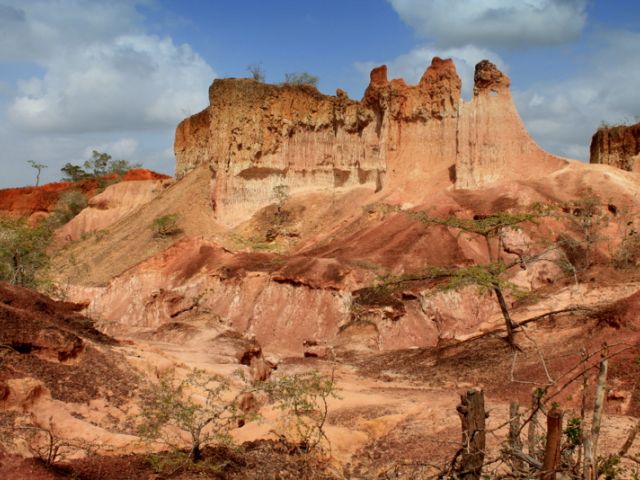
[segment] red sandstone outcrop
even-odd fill
[[[595,164],[605,164],[614,166],[627,171],[640,172],[640,122],[630,126],[621,126],[605,127],[599,128],[592,138],[590,149],[590,163]]]
[[[36,187],[28,187],[0,189],[0,214],[7,213],[12,215],[29,217],[33,215],[45,215],[52,212],[61,196],[66,192],[73,191],[79,191],[90,198],[100,192],[97,179],[91,179],[78,182],[63,182],[51,183]],[[122,182],[153,180],[158,181],[169,179],[171,177],[145,169],[132,169],[123,176]]]
[[[0,190],[0,212],[7,213],[14,215],[28,217],[34,214],[46,214],[52,212],[56,204],[63,193],[74,190],[79,191],[90,197],[97,189],[96,181],[78,182],[79,183],[67,182],[51,183],[36,187],[9,188]]]
[[[361,101],[349,100],[341,90],[334,96],[325,96],[311,86],[268,85],[249,79],[226,79],[214,81],[209,91],[210,107],[181,122],[176,131],[175,144],[178,178],[200,164],[208,164],[212,171],[211,201],[217,220],[226,225],[235,225],[250,217],[257,210],[276,201],[274,186],[286,185],[290,194],[314,191],[340,192],[359,187],[394,194],[394,199],[420,203],[432,193],[447,187],[478,188],[499,181],[540,176],[562,167],[565,162],[542,151],[529,137],[515,109],[509,91],[509,79],[487,60],[476,66],[474,97],[469,103],[461,100],[461,83],[453,62],[435,57],[417,85],[408,85],[401,79],[388,80],[385,65],[371,71],[371,81]]]

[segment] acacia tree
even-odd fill
[[[48,168],[48,166],[44,164],[35,162],[34,160],[28,160],[29,165],[32,167],[37,170],[36,179],[36,185],[34,186],[39,186],[40,177],[42,169]]]
[[[172,376],[161,378],[158,384],[150,387],[144,392],[141,416],[143,420],[139,427],[139,434],[144,438],[154,440],[159,439],[177,451],[181,441],[180,434],[166,427],[172,427],[180,432],[185,432],[189,435],[191,444],[188,457],[193,463],[202,459],[201,448],[209,444],[230,442],[229,431],[237,418],[238,407],[236,399],[228,400],[224,398],[230,387],[229,383],[225,378],[215,375],[206,375],[203,370],[194,369],[184,380],[178,381]]]
[[[128,171],[134,168],[140,168],[142,164],[138,163],[132,164],[126,160],[113,160],[111,155],[106,153],[93,150],[91,159],[85,161],[83,166],[67,163],[61,170],[64,174],[63,180],[76,182],[87,179],[94,178],[98,179],[111,174],[122,176]]]
[[[502,246],[502,234],[506,228],[517,228],[525,222],[533,222],[546,213],[543,209],[536,207],[530,212],[517,213],[501,212],[484,216],[477,216],[472,219],[468,219],[453,217],[443,219],[430,216],[424,212],[408,212],[411,216],[428,225],[441,225],[483,238],[486,244],[488,255],[488,263],[463,267],[429,268],[421,278],[415,277],[409,280],[426,279],[443,280],[439,288],[448,289],[458,289],[466,286],[473,285],[493,292],[498,302],[504,321],[507,333],[507,341],[512,348],[517,348],[514,339],[514,326],[504,294],[505,290],[515,294],[522,293],[516,285],[503,278],[503,274],[512,267],[519,264],[526,267],[524,258],[520,256],[517,261],[507,264],[499,257],[500,250]],[[498,239],[497,252],[495,243],[494,239]]]

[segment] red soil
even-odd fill
[[[29,216],[39,212],[48,213],[52,211],[62,194],[68,191],[79,191],[89,198],[98,193],[98,181],[93,179],[76,182],[61,182],[51,183],[36,187],[27,187],[0,189],[0,212],[6,212],[18,216]],[[145,169],[133,169],[126,173],[122,179],[124,181],[163,180],[171,177]],[[115,176],[106,177],[107,180],[115,179]]]

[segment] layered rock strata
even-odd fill
[[[601,128],[593,135],[590,148],[590,163],[605,164],[617,167],[627,171],[640,172],[640,123],[636,123],[635,125],[606,127]]]
[[[372,70],[370,83],[361,101],[350,100],[340,89],[335,96],[325,96],[311,86],[267,85],[248,79],[215,80],[209,90],[210,107],[178,124],[175,140],[178,178],[202,163],[208,164],[212,171],[211,201],[217,220],[225,225],[233,226],[247,219],[257,210],[276,201],[278,187],[282,185],[290,195],[307,191],[340,191],[361,187],[396,195],[400,201],[420,202],[435,191],[452,186],[456,188],[475,188],[503,180],[543,175],[562,166],[563,161],[542,151],[528,136],[511,100],[508,77],[486,60],[476,66],[474,95],[470,103],[461,100],[461,82],[452,61],[435,57],[417,85],[408,85],[401,79],[388,80],[385,65]]]

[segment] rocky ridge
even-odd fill
[[[508,78],[487,61],[476,68],[474,96],[468,103],[460,100],[460,81],[451,61],[435,59],[417,86],[387,79],[385,67],[374,69],[362,101],[352,101],[342,93],[326,97],[310,87],[264,85],[248,79],[217,80],[211,87],[211,106],[180,124],[176,134],[178,180],[149,196],[127,186],[104,191],[104,205],[117,209],[124,195],[141,205],[124,213],[102,235],[68,244],[53,261],[66,297],[81,303],[100,331],[117,337],[128,367],[152,381],[170,370],[182,374],[195,367],[224,376],[240,368],[252,379],[318,370],[338,379],[341,398],[331,400],[327,430],[334,458],[346,478],[380,478],[393,466],[430,462],[442,465],[452,458],[460,437],[456,393],[475,387],[484,389],[491,409],[489,451],[500,452],[512,399],[528,406],[532,387],[554,379],[558,402],[568,409],[579,409],[579,384],[563,389],[563,380],[580,361],[580,348],[596,353],[605,340],[612,348],[611,375],[601,445],[603,452],[617,451],[628,428],[637,421],[640,388],[637,363],[639,287],[638,258],[621,271],[611,261],[637,230],[639,177],[609,165],[589,165],[544,154],[527,136],[510,99]],[[513,265],[503,276],[529,296],[505,295],[514,321],[522,324],[514,336],[521,349],[516,355],[504,340],[504,321],[493,293],[470,287],[444,292],[430,279],[412,281],[395,288],[386,283],[437,267],[450,268],[486,264],[497,259]],[[425,213],[435,218],[482,219],[493,214],[521,213],[534,203],[555,207],[554,214],[506,231],[488,243],[445,225],[424,225],[414,214]],[[589,249],[591,264],[571,270],[567,257],[584,255],[580,215],[590,205],[599,230]],[[235,440],[272,439],[277,420],[266,411],[266,421],[233,430]],[[154,238],[149,227],[155,217],[168,214],[180,215],[180,232],[166,238]],[[130,439],[100,434],[126,451]],[[274,187],[288,186],[286,198],[276,199]],[[95,346],[84,339],[81,362]],[[103,205],[98,195],[87,214]],[[60,341],[66,351],[74,351],[74,343]],[[74,257],[75,272],[65,265]],[[417,478],[408,472],[395,478]]]
[[[175,138],[176,170],[179,178],[200,164],[208,165],[212,172],[211,202],[218,222],[228,226],[236,225],[276,199],[274,188],[284,184],[291,195],[312,191],[339,192],[356,188],[365,188],[383,195],[400,194],[404,202],[420,203],[431,193],[449,187],[462,189],[483,187],[499,180],[539,175],[559,168],[566,162],[544,152],[530,139],[514,107],[509,91],[510,80],[490,62],[484,61],[476,65],[474,95],[470,103],[461,100],[461,82],[452,61],[435,57],[417,85],[408,85],[401,79],[388,80],[386,65],[371,71],[371,81],[361,101],[350,100],[341,89],[333,96],[325,96],[311,86],[269,85],[249,79],[215,79],[209,90],[210,107],[178,124]]]
[[[606,126],[601,128],[593,135],[590,148],[590,163],[595,164],[607,164],[628,171],[640,173],[640,123],[628,126],[621,125],[615,126]]]

